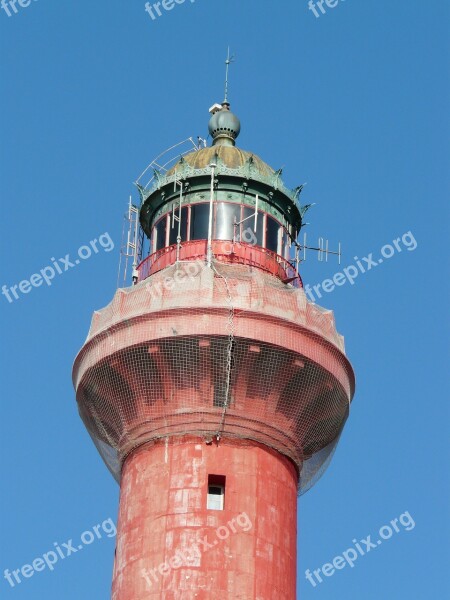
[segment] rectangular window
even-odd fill
[[[170,216],[170,224],[169,241],[169,245],[173,245],[177,243],[178,231],[179,224],[178,220],[180,213],[178,205],[175,209],[175,219],[173,216],[173,212]],[[186,241],[187,237],[187,227],[188,207],[182,207],[181,212],[181,221],[180,232],[181,242]]]
[[[286,230],[283,237],[283,254],[285,259],[288,260],[290,259],[290,238]]]
[[[155,226],[156,234],[156,251],[166,246],[166,233],[167,215],[163,216]]]
[[[263,246],[264,213],[258,210],[256,233],[254,230],[254,220],[253,216],[255,213],[255,209],[250,207],[245,206],[243,209],[243,219],[247,219],[241,225],[241,231],[240,242],[247,243],[253,245]]]
[[[208,475],[207,509],[212,510],[224,510],[225,486],[225,476],[217,475]]]
[[[239,223],[241,219],[240,215],[241,213],[241,208],[240,204],[222,203],[223,202],[217,204],[216,208],[215,239],[222,240],[232,240],[234,233],[234,220]],[[240,226],[236,226],[236,238],[239,234]]]
[[[271,217],[267,216],[266,237],[266,247],[277,254],[279,250],[278,246],[279,242],[279,236],[280,226],[278,222]]]
[[[283,254],[283,237],[284,231],[282,227],[279,227],[278,235],[278,239],[277,254],[280,256],[284,255]]]
[[[209,204],[205,203],[201,203],[197,204],[193,204],[191,207],[190,232],[190,240],[204,239],[208,239],[209,217]]]

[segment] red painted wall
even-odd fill
[[[114,571],[112,600],[220,600],[295,600],[296,556],[297,470],[287,458],[263,446],[249,442],[223,439],[218,443],[206,444],[204,440],[190,437],[164,440],[138,448],[125,461],[122,474],[116,557]],[[207,510],[208,475],[226,476],[224,511]]]

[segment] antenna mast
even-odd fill
[[[233,54],[230,58],[230,49],[228,46],[228,49],[227,58],[225,62],[226,66],[225,88],[225,92],[224,103],[228,103],[228,84],[229,66],[233,61],[234,63],[234,56]]]

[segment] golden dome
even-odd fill
[[[267,164],[258,157],[250,152],[241,149],[234,146],[216,145],[192,152],[184,156],[183,159],[188,165],[196,169],[202,169],[209,166],[215,159],[216,154],[224,165],[229,168],[236,169],[247,164],[251,157],[253,160],[253,167],[264,176],[272,176],[275,171]],[[167,176],[172,174],[177,170],[178,163],[168,171]]]

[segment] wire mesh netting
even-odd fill
[[[170,436],[197,435],[206,440],[228,438],[252,440],[275,449],[292,459],[298,468],[300,494],[310,488],[328,465],[347,417],[354,386],[353,373],[344,353],[343,339],[336,331],[332,313],[308,302],[302,289],[294,288],[259,270],[241,265],[226,265],[216,262],[209,268],[201,260],[194,263],[178,263],[131,288],[119,290],[110,305],[95,314],[87,340],[75,362],[74,381],[80,414],[103,459],[119,481],[122,461],[137,446]]]

